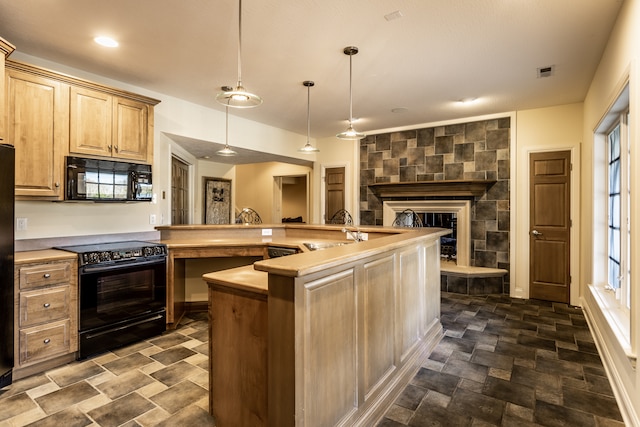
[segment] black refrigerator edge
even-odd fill
[[[14,363],[14,227],[15,204],[14,199],[15,171],[15,151],[13,146],[0,143],[0,389],[12,384],[12,371]]]

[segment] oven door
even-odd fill
[[[128,260],[111,266],[84,266],[79,273],[80,323],[79,328],[81,332],[116,324],[126,320],[139,318],[146,315],[165,311],[166,303],[166,256],[159,259],[141,262],[133,260]]]

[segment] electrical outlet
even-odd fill
[[[28,226],[28,219],[24,217],[19,217],[17,218],[16,219],[16,230],[19,231],[23,231],[27,230]]]
[[[151,225],[155,225],[156,223],[156,216],[155,214],[151,214],[149,217],[149,224]]]
[[[262,236],[272,236],[272,229],[262,229]]]

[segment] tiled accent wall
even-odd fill
[[[497,180],[483,196],[473,198],[471,217],[471,266],[509,269],[509,240],[510,218],[509,193],[510,188],[510,117],[367,136],[360,141],[360,223],[367,225],[383,225],[382,201],[373,194],[368,185],[376,183],[395,182],[438,181],[471,179],[478,180]],[[509,292],[509,273],[505,277],[505,293]]]

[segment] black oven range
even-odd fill
[[[59,249],[77,253],[79,258],[78,278],[79,294],[79,360],[160,334],[166,330],[166,264],[167,250],[164,244],[140,241],[126,241],[85,245],[57,247]]]

